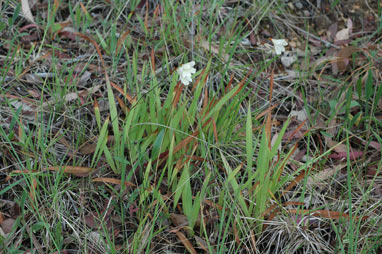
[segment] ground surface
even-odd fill
[[[343,0],[174,1],[31,1],[16,1],[0,1],[0,150],[0,252],[7,253],[382,253],[382,221],[382,162],[381,158],[382,98],[381,72],[382,68],[382,1]],[[180,66],[191,61],[196,62],[192,82],[186,87],[179,79]],[[277,56],[272,39],[285,39],[288,43],[283,54]]]

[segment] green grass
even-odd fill
[[[63,251],[82,253],[379,253],[381,249],[381,167],[382,88],[380,74],[381,49],[369,45],[381,35],[379,30],[350,42],[359,49],[353,53],[344,72],[335,75],[332,70],[333,59],[325,58],[330,45],[315,46],[302,30],[323,38],[310,19],[299,19],[284,1],[164,1],[136,1],[44,2],[30,7],[36,24],[29,27],[20,1],[3,1],[0,9],[0,90],[0,253],[58,253]],[[303,53],[287,71],[280,62],[280,57],[268,52],[272,47],[270,38],[281,38],[298,42]],[[185,86],[179,81],[178,66],[194,60],[196,70],[191,85]],[[340,1],[331,1],[332,11],[344,11]],[[293,111],[303,115],[303,120],[291,116]]]

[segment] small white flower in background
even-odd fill
[[[196,62],[192,61],[191,62],[181,65],[177,70],[180,80],[183,84],[187,86],[191,81],[192,83],[192,73],[193,75],[196,71],[196,69],[192,67],[196,64],[194,63]]]
[[[274,48],[277,55],[281,55],[283,51],[284,53],[285,51],[285,46],[289,45],[288,44],[286,40],[282,39],[272,39],[272,43],[274,44]]]
[[[281,55],[281,62],[285,68],[287,68],[293,65],[293,63],[297,61],[297,55],[292,52],[288,52],[286,51],[282,57]]]

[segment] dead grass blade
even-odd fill
[[[208,95],[208,89],[205,89],[204,92],[203,104],[203,108],[202,111],[208,107],[208,98],[209,100]]]
[[[252,72],[253,70],[251,69],[243,79],[238,85],[239,85],[239,89],[233,94],[231,98],[232,98],[238,94],[243,88],[246,81]]]
[[[209,200],[204,200],[203,202],[209,206],[210,206],[218,210],[222,211],[223,209],[224,208],[220,205]]]
[[[231,89],[232,81],[233,83],[234,74],[231,74],[230,79],[225,89],[225,93],[228,93]]]
[[[121,107],[122,110],[125,114],[126,116],[127,114],[130,110],[123,101],[122,99],[117,96],[118,97],[116,97],[120,107]]]
[[[252,248],[255,252],[256,253],[257,253],[256,242],[255,235],[253,231],[254,230],[250,230],[250,237]]]
[[[60,1],[58,0],[54,0],[53,9],[53,15],[55,15],[59,7],[60,3]],[[81,1],[80,3],[82,5],[83,5]]]
[[[212,119],[212,123],[214,136],[215,138],[215,142],[218,143],[218,136],[216,123],[214,119]]]
[[[183,148],[184,148],[193,140],[199,135],[199,130],[197,130],[189,136],[184,139],[177,145],[176,146],[173,151],[173,154],[175,154],[180,150]],[[165,151],[158,156],[160,157],[156,160],[152,162],[154,163],[158,160],[162,161],[159,163],[161,164],[167,159],[169,155],[169,151]],[[212,121],[211,117],[207,122],[203,124],[202,129]],[[146,167],[148,163],[145,163],[145,165]]]
[[[269,112],[271,112],[274,108],[278,106],[278,104],[274,104],[276,105],[272,105],[265,110],[257,116],[256,117],[255,119],[258,120],[265,115],[269,114]]]
[[[235,241],[238,245],[240,244],[240,240],[236,224],[236,220],[234,220],[233,223],[233,230]]]
[[[30,187],[30,189],[29,196],[32,204],[32,206],[35,200],[36,195],[37,181],[35,178],[35,177],[32,176],[32,183]]]
[[[284,193],[288,192],[289,191],[294,187],[302,180],[305,178],[306,172],[307,171],[304,171],[302,172],[287,186],[283,192]]]
[[[287,141],[289,142],[294,136],[295,138],[295,134],[297,133],[300,133],[300,129],[304,126],[307,120],[304,120],[288,137]],[[311,130],[310,129],[305,131],[304,130],[303,134],[299,135],[301,139],[306,133],[307,133]]]
[[[151,50],[151,63],[152,71],[155,75],[156,66],[155,65],[155,53],[153,47]]]
[[[86,8],[82,2],[79,2],[80,6],[82,10],[85,15],[89,15],[89,14]]]
[[[130,34],[130,30],[128,30],[124,32],[119,38],[117,42],[117,45],[115,53],[117,55],[119,52],[119,50],[122,44],[128,35]]]
[[[175,91],[175,95],[172,106],[174,109],[178,103],[180,99],[181,94],[184,86],[183,85],[180,81],[179,81],[176,86]]]
[[[335,211],[325,210],[319,210],[313,211],[305,209],[297,210],[299,209],[288,209],[287,211],[290,213],[302,215],[310,215],[315,217],[319,217],[331,219],[338,220],[341,218],[345,218],[349,219],[350,217],[348,214]],[[361,220],[365,220],[369,218],[369,216],[364,216],[360,218],[360,217],[357,216],[352,219],[358,220],[361,219]]]
[[[80,33],[76,33],[75,35],[80,37],[86,40],[92,44],[96,49],[97,53],[99,56],[101,63],[101,64],[103,68],[107,79],[108,79],[108,76],[106,70],[106,66],[103,57],[101,53],[101,51],[98,45],[95,40],[94,40],[88,36],[84,34]]]
[[[95,169],[88,167],[68,166],[62,166],[64,167],[58,166],[53,166],[51,167],[43,168],[43,170],[57,171],[61,171],[61,169],[64,173],[79,174],[87,174],[93,171]]]
[[[108,183],[113,184],[120,185],[122,184],[121,180],[113,178],[99,177],[101,178],[96,178],[92,179],[93,182],[97,182]],[[125,186],[128,187],[136,187],[136,185],[130,182],[125,182]]]
[[[124,92],[124,90],[120,87],[114,83],[110,81],[111,86],[114,88],[129,101],[132,105],[136,103],[136,99],[134,96],[134,98],[126,92]]]
[[[293,201],[289,201],[282,204],[283,205],[275,204],[271,205],[262,215],[263,217],[267,217],[267,220],[271,220],[278,214],[279,214],[281,206],[284,207],[288,206],[289,205],[304,205],[304,203],[302,202]],[[266,223],[265,225],[264,223],[264,230],[267,226]]]
[[[206,68],[204,68],[201,73],[195,81],[192,88],[192,92],[194,92],[194,91],[198,85],[201,79],[204,75]],[[209,73],[208,72],[204,80],[204,84],[207,83],[205,82],[208,77]]]

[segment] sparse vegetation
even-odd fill
[[[0,252],[5,253],[380,253],[382,249],[381,155],[382,101],[381,71],[382,1],[301,0],[205,1],[145,0],[119,1],[0,1],[0,161]],[[288,44],[281,55],[276,54],[272,39],[284,39]],[[196,72],[184,63],[193,62]]]

